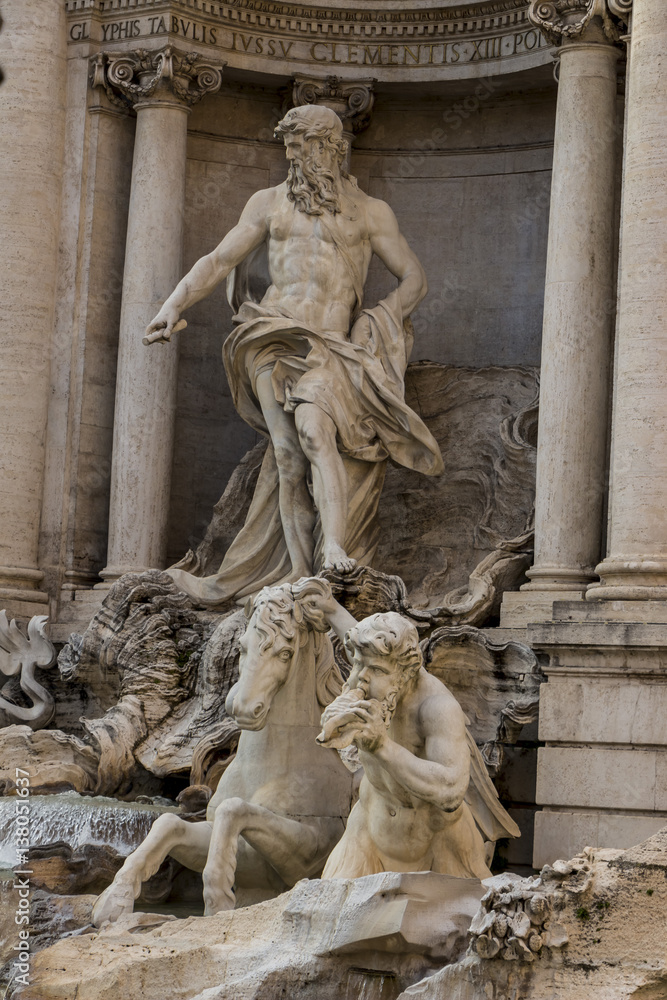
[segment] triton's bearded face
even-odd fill
[[[310,215],[321,215],[324,210],[334,214],[340,211],[340,172],[334,156],[319,139],[305,139],[303,135],[289,134],[284,137],[289,165],[287,184],[288,199],[294,202],[298,210]]]

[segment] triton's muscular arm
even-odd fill
[[[268,232],[268,221],[275,195],[275,188],[259,191],[251,197],[244,209],[238,223],[223,239],[216,249],[199,260],[179,283],[147,328],[147,334],[160,330],[167,340],[183,311],[210,294],[219,283],[254,249],[264,241]]]
[[[375,763],[411,795],[446,812],[453,812],[461,805],[468,787],[470,775],[470,756],[466,739],[465,718],[459,705],[449,692],[428,696],[420,706],[418,716],[420,729],[425,741],[423,756],[417,756],[408,749],[391,739],[384,727],[377,702],[360,702],[355,708],[356,713],[365,725],[355,738],[357,745],[371,755]],[[368,767],[366,758],[362,756],[368,779],[373,784],[373,767]]]

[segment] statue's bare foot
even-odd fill
[[[348,556],[341,546],[336,543],[329,543],[324,545],[324,569],[332,569],[340,573],[347,573],[353,570],[356,565],[356,560]]]
[[[101,894],[97,899],[92,909],[92,923],[98,928],[107,920],[114,922],[122,916],[133,912],[135,896],[132,886],[125,883],[112,882]]]

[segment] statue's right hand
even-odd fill
[[[146,345],[156,342],[168,342],[171,338],[172,333],[177,332],[187,326],[186,320],[179,320],[179,314],[177,310],[163,307],[146,329],[146,334],[142,341]]]

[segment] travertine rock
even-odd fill
[[[406,400],[416,408],[440,445],[447,471],[441,478],[406,477],[401,469],[389,466],[379,508],[380,544],[373,565],[404,580],[411,605],[433,608],[439,624],[483,624],[496,612],[502,589],[516,588],[531,557],[538,380],[535,369],[518,367],[469,369],[423,362],[410,366],[406,380]]]
[[[94,898],[89,895],[60,896],[36,888],[31,893],[30,899],[29,952],[31,958],[41,950],[49,947],[67,934],[78,933],[85,927],[91,927],[90,918]],[[15,919],[17,896],[10,880],[0,882],[0,990],[14,979],[17,973],[14,963],[18,957],[19,932],[26,925],[17,926]]]
[[[523,1000],[619,1000],[662,1000],[667,994],[667,828],[644,843],[627,851],[589,849],[569,862],[559,861],[543,869],[538,879],[509,879],[506,891],[499,875],[472,924],[473,936],[468,956],[461,962],[449,966],[400,995],[406,1000],[484,1000],[488,997],[519,997]]]
[[[31,888],[61,895],[78,895],[88,893],[98,894],[109,885],[125,860],[124,856],[108,845],[85,844],[73,849],[68,843],[61,841],[30,849]],[[182,869],[181,865],[169,857],[160,867],[159,871],[143,884],[140,899],[143,903],[157,903],[166,900],[170,894],[174,879]]]
[[[286,996],[297,996],[302,1000],[340,1000],[341,996],[359,997],[385,979],[389,997],[445,963],[461,956],[466,946],[466,930],[485,890],[477,879],[456,879],[432,873],[403,874],[383,873],[356,880],[301,881],[288,893],[266,902],[211,917],[183,920],[136,913],[96,932],[66,939],[33,957],[30,988],[8,993],[8,1000],[95,1000],[115,996],[134,998],[140,981],[142,1000],[252,1000],[278,1000]]]

